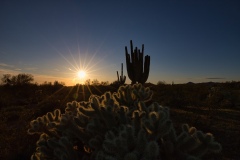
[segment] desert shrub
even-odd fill
[[[40,134],[40,139],[36,142],[37,147],[31,158],[32,160],[39,159],[89,159],[106,160],[104,159],[119,160],[142,159],[146,160],[155,159],[199,159],[210,152],[220,152],[221,146],[214,138],[211,133],[204,133],[193,127],[189,127],[186,123],[182,125],[182,131],[179,133],[176,132],[169,115],[169,108],[161,106],[157,102],[153,102],[149,105],[145,105],[152,99],[153,92],[148,88],[145,88],[140,84],[121,86],[116,93],[107,92],[101,96],[91,95],[88,102],[77,102],[75,101],[67,103],[64,114],[58,108],[53,112],[49,112],[45,115],[30,122],[29,134]]]
[[[115,81],[114,81],[109,85],[116,88],[119,88],[121,86],[119,82],[117,80]]]
[[[26,85],[16,86],[10,86],[8,85],[0,86],[0,108],[5,108],[11,106],[13,106],[26,105],[30,103],[35,91],[37,87],[36,85],[32,84],[24,84]]]

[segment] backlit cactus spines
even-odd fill
[[[41,117],[38,117],[37,119],[30,122],[30,129],[28,129],[28,133],[31,134],[32,134],[39,133],[37,134],[45,133],[53,135],[58,136],[56,133],[56,127],[55,129],[56,123],[60,123],[61,117],[61,111],[58,109],[53,112],[54,113],[49,112],[45,115]]]
[[[130,108],[132,107],[134,103],[139,102],[145,102],[143,103],[150,101],[152,98],[153,93],[147,86],[146,88],[141,85],[143,84],[136,84],[132,86],[131,85],[123,86],[120,87],[118,91],[118,92],[113,94],[115,100],[122,105],[126,105]]]
[[[75,101],[71,103],[67,103],[65,110],[66,113],[71,113],[76,116],[78,112],[77,110],[79,107],[79,103],[78,103]]]
[[[65,112],[61,114],[60,110],[56,110],[34,120],[30,124],[29,134],[41,134],[39,139],[36,144],[36,151],[31,158],[32,160],[55,159],[63,160],[68,159],[103,160],[107,159],[120,160],[130,160],[151,159],[155,160],[160,159],[199,159],[209,152],[221,152],[221,145],[215,141],[213,136],[209,133],[205,134],[193,127],[189,127],[187,124],[182,125],[182,132],[176,135],[169,113],[169,108],[160,106],[156,101],[149,105],[145,103],[151,99],[152,93],[149,88],[145,88],[140,84],[131,85],[121,86],[116,93],[107,92],[101,96],[91,95],[88,102],[69,102],[66,107]]]
[[[127,71],[129,79],[132,81],[132,84],[135,84],[136,82],[144,84],[147,80],[149,75],[150,65],[150,56],[146,55],[144,60],[145,60],[143,65],[144,47],[144,45],[142,45],[142,52],[136,47],[133,51],[133,47],[132,40],[130,41],[131,55],[128,52],[127,47],[125,47],[125,51],[126,61]]]

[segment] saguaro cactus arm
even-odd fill
[[[131,64],[130,54],[128,52],[127,47],[125,47],[125,51],[126,63],[127,72],[129,79],[133,82],[131,83],[136,83],[136,80],[133,78],[135,78],[133,74],[134,74],[132,70],[133,66],[132,62]]]
[[[141,77],[141,82],[139,83],[145,83],[147,80],[149,75],[150,67],[150,56],[146,55],[148,56],[145,56],[144,69],[144,71]]]
[[[123,73],[123,62],[121,65],[121,73],[120,77],[117,70],[117,73],[118,83],[121,85],[125,84],[126,78],[125,74],[124,76]]]

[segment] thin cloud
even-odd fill
[[[35,71],[39,68],[34,67],[30,67],[28,68],[23,68],[26,70],[31,71]]]
[[[2,76],[4,74],[8,74],[15,75],[20,73],[20,70],[4,69],[0,68],[0,76]]]
[[[209,77],[205,79],[216,79],[214,80],[222,79],[226,79],[222,77]]]
[[[4,63],[0,62],[0,67],[7,69],[8,67],[8,69],[21,70],[34,71],[35,71],[39,68],[35,67],[25,67],[22,69],[21,69],[16,66]]]
[[[14,68],[14,66],[12,65],[6,64],[4,63],[0,63],[0,66],[3,67]]]
[[[0,61],[0,74],[10,74],[14,75],[15,74],[19,74],[22,69],[20,68],[15,67],[14,65],[10,65],[5,63],[1,63]]]

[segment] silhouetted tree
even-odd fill
[[[103,81],[102,80],[101,85],[105,86],[109,85],[109,81]]]
[[[43,86],[52,86],[53,85],[52,82],[45,81],[40,85]]]
[[[164,81],[159,81],[158,80],[157,85],[166,85],[166,82]]]
[[[54,81],[53,85],[56,86],[65,86],[65,83],[63,82],[58,82],[57,80],[55,81]]]
[[[2,83],[7,85],[11,85],[11,75],[9,74],[3,74],[3,77],[1,79]]]
[[[89,79],[88,79],[85,81],[85,85],[90,85],[91,84],[91,80]]]
[[[2,80],[2,81],[4,84],[13,85],[23,85],[32,83],[34,80],[34,79],[33,75],[29,74],[21,73],[23,74],[19,74],[15,76],[11,76],[10,74],[4,74]]]
[[[92,82],[92,85],[99,85],[100,84],[98,80],[96,79],[95,78]]]

